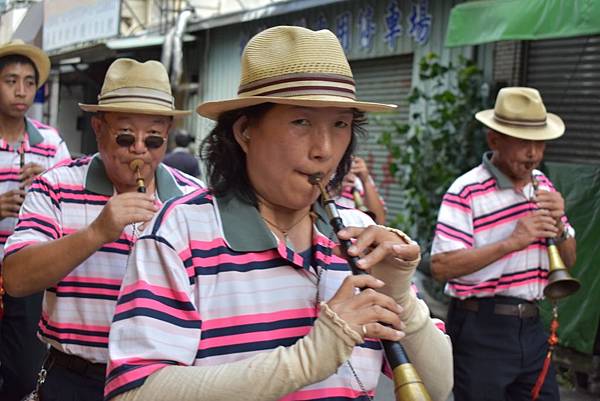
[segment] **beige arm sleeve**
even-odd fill
[[[338,367],[349,358],[355,345],[363,342],[363,338],[337,316],[325,303],[321,303],[321,314],[310,333],[290,347],[279,347],[271,351],[258,354],[248,359],[221,365],[200,367],[196,366],[172,366],[161,369],[149,377],[141,387],[115,397],[113,401],[185,401],[276,400],[293,391],[325,379],[337,371]]]
[[[414,306],[410,316],[403,317],[403,321],[407,322],[406,337],[400,341],[406,351],[411,362],[423,381],[433,401],[447,401],[453,386],[453,363],[451,342],[449,337],[436,327],[429,315],[429,310],[425,303],[412,295],[410,301]]]
[[[409,262],[397,260],[395,266],[381,266],[377,271],[377,277],[386,283],[386,286],[379,290],[395,299],[404,309],[401,315],[401,319],[406,325],[406,337],[400,341],[406,351],[411,362],[423,381],[433,401],[446,401],[453,387],[453,370],[452,347],[449,337],[437,328],[430,317],[429,310],[426,304],[421,300],[417,299],[415,293],[410,289],[412,277],[420,259]]]

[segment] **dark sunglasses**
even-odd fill
[[[156,135],[150,135],[145,138],[144,141],[146,148],[151,149],[157,149],[161,147],[166,141],[164,137]],[[122,133],[117,135],[115,139],[117,144],[122,147],[131,147],[135,143],[136,139],[135,135],[126,133]]]

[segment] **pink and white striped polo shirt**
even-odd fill
[[[72,271],[56,285],[49,288],[45,291],[41,318],[38,331],[40,338],[62,352],[79,356],[93,362],[106,363],[108,358],[108,332],[129,253],[138,234],[130,224],[117,240],[104,246]],[[108,179],[99,155],[84,157],[48,170],[34,181],[22,207],[16,229],[6,244],[6,256],[32,244],[55,240],[86,227],[97,217],[106,203],[115,192],[113,185]],[[157,202],[161,203],[172,197],[187,193],[204,186],[200,181],[165,165],[160,164],[156,171]]]
[[[20,165],[21,153],[24,153],[24,163],[35,163],[47,169],[62,161],[70,160],[70,155],[65,143],[56,130],[35,120],[26,118],[26,132],[21,143],[10,144],[0,137],[0,194],[17,189],[21,185],[20,176]],[[2,260],[4,252],[4,246],[8,238],[13,232],[18,218],[8,217],[0,220],[0,260]]]
[[[440,253],[463,249],[478,248],[497,242],[508,237],[516,226],[518,220],[526,216],[536,209],[535,203],[531,201],[533,194],[532,184],[528,184],[523,188],[523,192],[517,191],[509,179],[490,162],[491,151],[484,155],[482,164],[456,179],[444,196],[440,209],[431,254]],[[528,300],[542,299],[548,275],[548,261],[547,250],[543,239],[539,239],[524,249],[510,253],[478,271],[449,281],[446,285],[445,292],[450,296],[463,299],[470,297],[488,297],[499,295],[516,297]],[[534,170],[533,174],[539,182],[539,188],[550,191],[556,191],[549,179],[540,170]],[[565,216],[562,221],[570,228],[568,221]]]
[[[330,299],[350,272],[346,261],[332,254],[334,236],[321,207],[314,205],[318,214],[312,248],[299,254],[276,238],[261,219],[257,209],[233,197],[215,199],[209,192],[197,191],[166,203],[134,247],[120,293],[110,334],[110,357],[105,394],[106,400],[141,385],[149,375],[168,365],[207,366],[238,361],[280,346],[290,346],[309,333],[317,316],[317,286],[320,301]],[[351,400],[365,397],[346,363],[327,379],[285,396],[285,400],[319,400],[324,399]],[[369,394],[373,395],[384,361],[380,341],[369,340],[356,347],[351,358],[351,363]],[[363,226],[374,224],[366,215],[355,210],[340,210],[346,225]]]

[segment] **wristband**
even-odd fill
[[[398,229],[395,228],[382,225],[377,225],[377,226],[395,234],[404,242],[407,244],[412,244],[414,241],[406,234],[402,231]]]

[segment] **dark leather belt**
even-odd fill
[[[539,316],[539,309],[537,304],[525,301],[521,303],[516,304],[498,303],[493,304],[493,313],[499,315],[512,316],[520,318],[535,318]],[[464,300],[456,300],[456,304],[458,308],[476,312],[481,309],[480,304],[482,301],[476,298],[468,298]]]
[[[64,368],[70,370],[83,376],[104,379],[106,371],[106,364],[97,363],[93,363],[83,358],[74,355],[70,355],[57,350],[51,346],[49,360],[49,367],[53,364]]]

